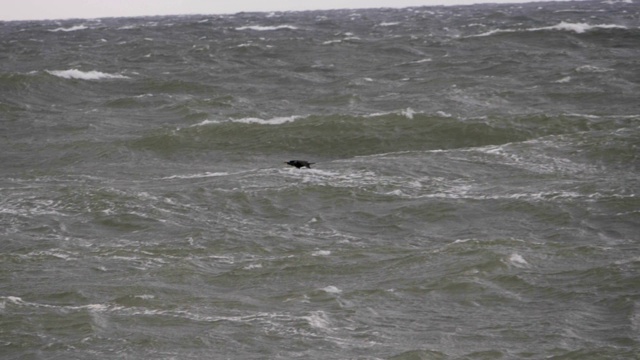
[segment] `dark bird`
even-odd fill
[[[302,167],[311,168],[310,165],[315,164],[302,160],[291,160],[287,162],[284,162],[289,165],[293,166],[299,169]]]

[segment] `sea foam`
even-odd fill
[[[67,28],[59,27],[59,28],[48,30],[51,32],[68,32],[82,30],[88,29],[88,27],[84,25],[78,25]]]
[[[75,69],[68,70],[46,70],[46,72],[52,75],[67,79],[95,80],[108,79],[129,79],[129,77],[123,75],[117,74],[110,74],[97,71],[87,71],[87,72]]]
[[[236,28],[236,30],[244,30],[265,31],[270,31],[286,29],[293,30],[297,30],[298,28],[294,26],[289,25],[271,26],[263,26],[255,25],[253,26],[245,26]]]
[[[214,124],[218,124],[227,122],[238,123],[252,124],[269,125],[279,125],[294,121],[305,117],[293,115],[295,116],[281,117],[277,117],[269,119],[254,118],[252,117],[236,119],[222,120],[205,120],[199,123],[190,126],[193,127],[202,126]]]
[[[557,25],[553,26],[529,29],[528,31],[551,30],[557,30],[572,31],[576,33],[584,33],[584,32],[596,29],[625,29],[627,27],[613,24],[608,24],[592,25],[585,23],[574,23],[562,22]]]
[[[545,31],[549,30],[562,31],[571,31],[579,34],[598,29],[627,29],[627,27],[613,24],[606,24],[592,25],[585,23],[569,23],[563,21],[556,25],[545,27],[522,29],[496,29],[484,33],[468,36],[469,37],[480,37],[489,36],[502,33],[512,33],[524,31],[528,31],[532,32],[537,31]]]

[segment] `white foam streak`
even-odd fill
[[[492,30],[487,32],[474,35],[467,36],[468,38],[477,37],[485,37],[490,36],[495,34],[504,33],[512,33],[517,31],[519,30],[512,30],[504,29],[506,30],[500,29],[495,29],[497,30]]]
[[[606,24],[592,25],[585,23],[569,23],[563,21],[556,25],[552,26],[535,28],[525,29],[498,29],[475,35],[467,36],[470,37],[483,37],[501,33],[511,33],[525,31],[545,31],[549,30],[562,31],[569,31],[581,34],[591,30],[602,29],[627,29],[627,27],[613,24]]]
[[[123,75],[117,74],[110,74],[97,71],[88,71],[86,72],[75,69],[68,70],[46,70],[46,72],[52,75],[67,79],[93,80],[108,79],[128,79],[129,77]]]
[[[230,174],[227,172],[207,172],[203,173],[194,174],[180,175],[174,175],[167,177],[162,178],[162,180],[181,179],[190,179],[205,178],[212,177],[227,176]]]
[[[313,252],[311,255],[315,257],[318,256],[327,256],[331,255],[331,251],[325,250],[320,250]]]
[[[205,120],[199,123],[189,126],[191,127],[206,126],[206,125],[226,123],[226,122],[237,123],[251,124],[270,125],[279,125],[295,121],[305,117],[293,115],[295,116],[281,117],[277,117],[269,119],[251,118],[246,118],[223,120]]]
[[[215,124],[232,123],[257,124],[262,125],[280,125],[308,118],[308,116],[292,115],[293,116],[273,117],[275,118],[266,119],[251,117],[235,119],[219,120],[213,120],[207,119],[189,127],[197,127]],[[398,111],[390,112],[370,113],[372,114],[361,115],[362,118],[372,118],[393,115],[400,115],[405,117],[408,119],[413,119],[416,114],[422,114],[410,108],[406,108]],[[445,117],[451,117],[451,115],[440,111],[437,115]],[[367,81],[374,81],[371,79],[364,79]]]
[[[306,320],[309,324],[311,326],[318,329],[325,330],[331,330],[330,326],[330,322],[324,311],[316,311],[307,316],[301,317]]]
[[[342,290],[334,286],[328,286],[322,289],[321,290],[327,293],[335,294],[339,294],[342,293]]]
[[[68,32],[82,30],[88,29],[88,27],[84,25],[77,25],[69,28],[64,28],[62,27],[54,29],[48,30],[51,32]]]
[[[5,308],[8,302],[9,303],[20,306],[25,306],[40,308],[44,308],[66,310],[78,310],[101,311],[105,311],[109,309],[109,305],[99,304],[93,304],[73,306],[55,305],[44,304],[32,302],[24,301],[22,298],[14,296],[8,296],[4,297],[0,296],[0,308]]]
[[[548,27],[536,28],[527,31],[550,30],[557,30],[572,31],[576,33],[584,33],[584,32],[596,29],[625,29],[627,27],[613,24],[608,24],[592,25],[585,23],[573,23],[561,22],[560,24],[553,26]]]
[[[270,31],[286,29],[293,30],[297,30],[298,28],[294,26],[289,25],[271,26],[263,26],[255,25],[253,26],[245,26],[236,28],[236,30],[240,30],[240,31],[244,30],[265,31]]]
[[[299,118],[299,116],[292,116],[288,117],[278,117],[266,120],[258,118],[245,118],[233,120],[231,121],[236,122],[250,124],[252,123],[264,125],[280,125],[285,123],[292,122]]]
[[[577,67],[575,71],[579,73],[603,73],[613,71],[613,69],[603,68],[598,67],[591,65],[585,65]]]
[[[529,267],[529,263],[520,255],[516,253],[512,253],[508,258],[508,263],[516,267],[520,268],[524,268]]]
[[[416,111],[409,107],[409,108],[394,112],[386,112],[372,113],[367,115],[363,115],[363,117],[368,118],[379,117],[398,114],[398,115],[402,115],[408,119],[413,119],[415,114],[419,114]]]
[[[406,108],[408,109],[402,111],[401,114],[407,118],[409,119],[413,119],[415,113],[416,113],[413,109],[409,108]]]
[[[560,83],[558,84],[565,83],[569,83],[571,81],[571,77],[570,76],[566,76],[568,77],[565,77],[556,81],[553,82],[556,83]]]

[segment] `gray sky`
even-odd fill
[[[0,20],[30,20],[109,17],[187,14],[227,14],[245,11],[272,11],[337,9],[354,8],[401,7],[439,5],[452,5],[469,4],[485,2],[500,3],[526,2],[526,0],[273,0],[269,1],[263,0],[0,0]]]

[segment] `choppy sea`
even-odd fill
[[[0,358],[8,359],[639,359],[640,349],[640,2],[583,1],[500,5],[234,14],[0,23]],[[283,163],[296,158],[316,163],[298,170]]]

